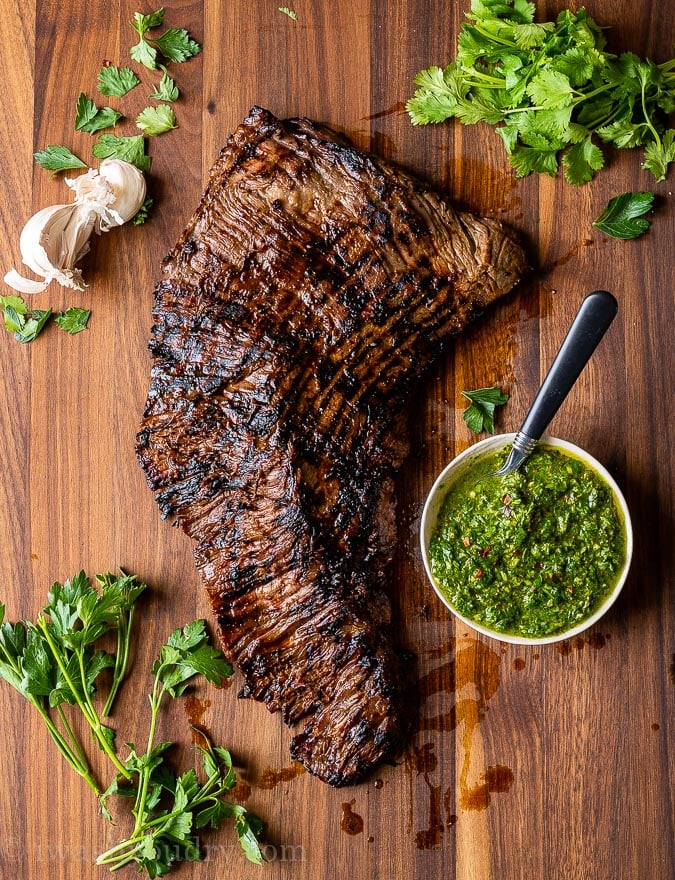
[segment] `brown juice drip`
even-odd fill
[[[383,110],[362,118],[366,121],[370,121],[386,117],[395,114],[402,114],[405,110],[405,103],[402,101],[398,101],[387,108]]]
[[[381,789],[383,786],[383,781],[380,779],[376,779],[374,782],[374,788],[377,789]]]
[[[293,764],[280,770],[276,770],[269,768],[264,771],[257,782],[257,787],[261,789],[270,790],[274,788],[281,782],[287,782],[306,772],[303,766],[299,762],[294,762]]]
[[[513,669],[517,671],[521,671],[525,668],[526,664],[525,660],[522,658],[514,658],[512,665]]]
[[[651,730],[655,732],[659,730],[660,729],[660,725],[657,723],[652,723],[651,726]]]
[[[246,800],[251,796],[252,790],[250,785],[242,780],[238,780],[235,786],[227,792],[227,797],[237,802],[241,802]]]
[[[577,651],[583,650],[585,646],[598,650],[604,647],[611,636],[597,632],[593,632],[585,637],[577,636],[573,642],[565,641],[557,643],[557,652],[564,656],[571,654],[573,649]]]
[[[362,833],[364,825],[362,817],[353,811],[352,807],[355,803],[355,798],[348,802],[342,802],[342,809],[343,813],[341,821],[341,828],[345,833],[353,836]]]
[[[450,653],[454,653],[451,659],[432,669],[421,677],[419,684],[422,706],[432,695],[442,692],[454,693],[454,702],[446,712],[433,716],[420,716],[418,731],[446,732],[461,728],[462,734],[463,760],[458,772],[459,806],[465,810],[486,809],[492,793],[508,791],[514,779],[510,769],[502,765],[491,766],[481,775],[479,785],[469,786],[472,745],[476,729],[487,709],[487,704],[500,685],[500,672],[501,654],[481,642],[471,639],[454,639],[442,646],[421,652],[430,658],[441,660]],[[406,764],[412,774],[422,775],[429,793],[429,827],[417,831],[415,838],[417,849],[432,849],[440,846],[442,833],[458,821],[454,810],[456,793],[454,785],[443,792],[441,786],[432,784],[431,777],[438,765],[434,742],[426,742],[408,749]],[[441,801],[445,810],[445,825],[441,814]],[[466,693],[470,687],[477,695]]]
[[[211,701],[207,699],[202,700],[193,695],[189,695],[184,701],[184,708],[186,716],[192,730],[192,743],[203,745],[203,737],[205,733],[203,722],[203,717],[206,711],[211,706]]]
[[[486,772],[481,775],[482,782],[475,786],[461,791],[460,805],[463,810],[484,810],[489,805],[492,793],[508,792],[514,779],[511,769],[503,765],[496,765],[487,767]]]

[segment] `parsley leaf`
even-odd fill
[[[98,89],[103,95],[110,96],[122,97],[139,84],[140,80],[132,70],[128,67],[118,67],[114,65],[109,65],[102,68],[98,74]]]
[[[497,387],[488,387],[469,391],[461,391],[462,395],[471,401],[471,405],[463,412],[463,418],[470,430],[474,433],[480,433],[484,431],[494,435],[494,414],[496,406],[505,404],[509,398],[508,394],[503,392]]]
[[[86,327],[92,311],[76,307],[70,307],[64,312],[57,313],[55,317],[55,323],[63,330],[72,335],[83,331]]]
[[[170,61],[181,63],[200,53],[201,47],[197,42],[191,39],[187,31],[182,28],[171,28],[164,32],[160,37],[156,38],[153,42],[163,56]]]
[[[21,343],[32,342],[42,330],[51,315],[51,310],[30,310],[22,297],[15,295],[0,296],[0,306],[2,310],[4,325],[7,331],[13,333],[16,339]]]
[[[654,198],[654,193],[648,192],[627,192],[611,199],[605,209],[597,219],[593,221],[593,225],[611,237],[622,239],[629,239],[637,237],[645,233],[649,228],[650,222],[641,216],[651,210]]]
[[[50,171],[54,174],[60,171],[87,167],[87,165],[64,146],[58,145],[49,145],[45,148],[35,153],[34,157],[40,166]]]
[[[294,21],[298,21],[298,16],[295,11],[286,6],[278,7],[278,11],[282,12],[284,14]]]
[[[140,38],[138,43],[130,49],[130,53],[132,58],[150,69],[156,69],[158,65],[158,55],[162,56],[169,61],[183,62],[196,55],[201,51],[201,46],[195,41],[191,39],[187,31],[182,28],[171,28],[167,30],[160,36],[155,38],[147,36],[148,31],[161,25],[164,19],[164,9],[160,8],[156,11],[147,15],[136,12],[131,25],[137,32]]]
[[[102,134],[92,148],[92,154],[99,159],[112,158],[123,160],[135,165],[142,171],[146,172],[150,170],[151,158],[145,154],[145,140],[143,135],[129,136],[118,136],[110,134]]]
[[[174,80],[168,74],[165,67],[159,83],[149,97],[156,100],[174,102],[178,99],[180,92]]]
[[[177,127],[175,114],[172,108],[166,104],[162,104],[156,107],[147,107],[137,116],[136,123],[137,127],[144,131],[148,136],[155,136],[166,132]]]
[[[78,98],[76,110],[75,129],[90,133],[94,133],[102,129],[113,126],[123,116],[120,112],[109,107],[97,108],[93,100],[87,97],[85,93],[80,93]]]
[[[20,343],[25,343],[32,342],[44,328],[52,313],[51,309],[43,310],[34,309],[27,313],[27,317],[23,326],[13,334]]]
[[[663,181],[671,162],[675,161],[674,132],[666,127],[667,116],[675,110],[675,58],[658,65],[628,52],[618,57],[606,51],[603,31],[583,9],[562,11],[555,22],[533,22],[534,5],[526,0],[474,0],[458,35],[456,59],[444,68],[431,67],[415,75],[416,91],[406,104],[413,125],[437,123],[454,116],[464,124],[487,123],[496,127],[518,176],[535,172],[556,175],[561,160],[567,182],[577,186],[589,181],[605,163],[600,148],[591,140],[594,134],[617,148],[645,146],[644,168]]]

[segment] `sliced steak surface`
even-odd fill
[[[400,169],[353,149],[341,136],[306,119],[281,120],[255,106],[229,140],[212,169],[201,203],[164,265],[166,276],[156,287],[150,348],[154,359],[145,413],[137,440],[137,454],[164,516],[173,516],[195,543],[195,560],[212,605],[224,651],[244,675],[243,695],[259,700],[290,724],[303,724],[291,743],[291,754],[311,772],[334,786],[355,782],[380,760],[393,757],[403,744],[403,685],[390,630],[391,559],[395,536],[393,476],[407,452],[398,415],[411,384],[471,318],[513,287],[527,268],[523,250],[496,222],[457,211],[434,191]]]

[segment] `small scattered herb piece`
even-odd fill
[[[147,197],[139,210],[132,220],[133,225],[143,225],[149,218],[149,213],[154,201],[151,197]]]
[[[131,25],[139,35],[139,42],[131,48],[130,53],[133,59],[150,69],[158,69],[158,54],[170,61],[181,63],[196,55],[201,51],[201,47],[196,41],[192,40],[185,29],[170,28],[160,36],[155,38],[147,36],[148,31],[161,25],[164,18],[164,9],[160,8],[154,12],[146,15],[136,12]]]
[[[92,148],[92,154],[99,159],[112,158],[123,160],[129,162],[145,172],[150,170],[151,158],[145,154],[145,140],[143,135],[129,136],[118,136],[110,134],[102,134]]]
[[[675,160],[675,130],[666,128],[667,118],[675,108],[675,58],[658,65],[628,52],[618,57],[605,51],[606,40],[602,30],[584,9],[561,11],[555,22],[534,22],[535,4],[526,0],[474,0],[458,35],[456,60],[444,68],[434,67],[419,72],[415,78],[416,90],[406,107],[414,124],[438,123],[452,116],[467,124],[485,122],[496,127],[518,177],[537,172],[555,176],[561,158],[566,181],[579,186],[592,178],[605,162],[597,138],[618,148],[645,146],[644,168],[664,180],[669,164]]]
[[[166,132],[177,127],[175,114],[172,108],[166,104],[162,104],[156,107],[147,107],[139,114],[136,120],[136,126],[145,132],[148,136],[156,136]]]
[[[13,334],[20,343],[25,343],[32,342],[44,328],[52,313],[51,309],[43,310],[34,309],[27,312],[25,322],[22,328]]]
[[[627,192],[611,199],[605,209],[597,219],[593,221],[593,225],[609,236],[621,239],[632,239],[645,233],[649,228],[650,222],[642,217],[652,208],[655,193],[647,192]]]
[[[57,313],[55,317],[55,322],[59,328],[67,332],[72,335],[85,330],[92,311],[76,307],[70,307],[64,312]]]
[[[45,310],[29,309],[22,297],[15,295],[0,296],[0,306],[2,310],[5,329],[9,332],[13,333],[15,338],[21,343],[32,342],[42,330],[52,314],[51,309]]]
[[[87,168],[86,164],[76,156],[67,148],[61,145],[49,145],[45,148],[35,153],[34,157],[40,166],[50,171],[54,174],[60,171],[82,168]]]
[[[297,13],[293,10],[286,6],[282,6],[278,8],[278,12],[279,11],[286,15],[294,21],[297,21],[298,19]]]
[[[114,65],[109,65],[102,68],[98,74],[98,89],[104,96],[111,96],[122,97],[139,84],[140,80],[132,70],[128,67],[118,67]]]
[[[494,414],[496,406],[505,404],[509,398],[508,393],[503,393],[499,387],[489,387],[468,391],[461,391],[462,395],[472,402],[463,413],[463,418],[470,430],[474,433],[480,433],[484,431],[494,435]]]
[[[123,116],[120,112],[108,107],[98,108],[92,99],[88,98],[85,93],[80,93],[78,98],[76,110],[75,129],[83,131],[92,134],[102,129],[113,126]]]
[[[148,97],[157,100],[174,102],[179,98],[180,92],[174,80],[168,74],[165,67],[164,71],[158,85],[153,92]]]

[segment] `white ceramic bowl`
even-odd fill
[[[474,630],[504,642],[526,645],[537,645],[548,644],[574,637],[596,623],[612,605],[621,591],[629,571],[633,547],[633,536],[630,516],[624,496],[613,478],[597,460],[584,450],[569,442],[545,435],[538,444],[559,448],[581,460],[594,470],[611,489],[622,517],[625,533],[625,560],[613,590],[593,614],[572,628],[551,636],[531,638],[503,633],[492,630],[464,616],[450,602],[436,583],[432,573],[428,553],[429,545],[442,504],[449,489],[459,477],[463,476],[477,459],[490,452],[495,452],[512,442],[515,434],[502,434],[489,437],[470,447],[450,462],[440,474],[431,489],[423,509],[420,532],[421,552],[427,576],[437,595],[456,617]]]

